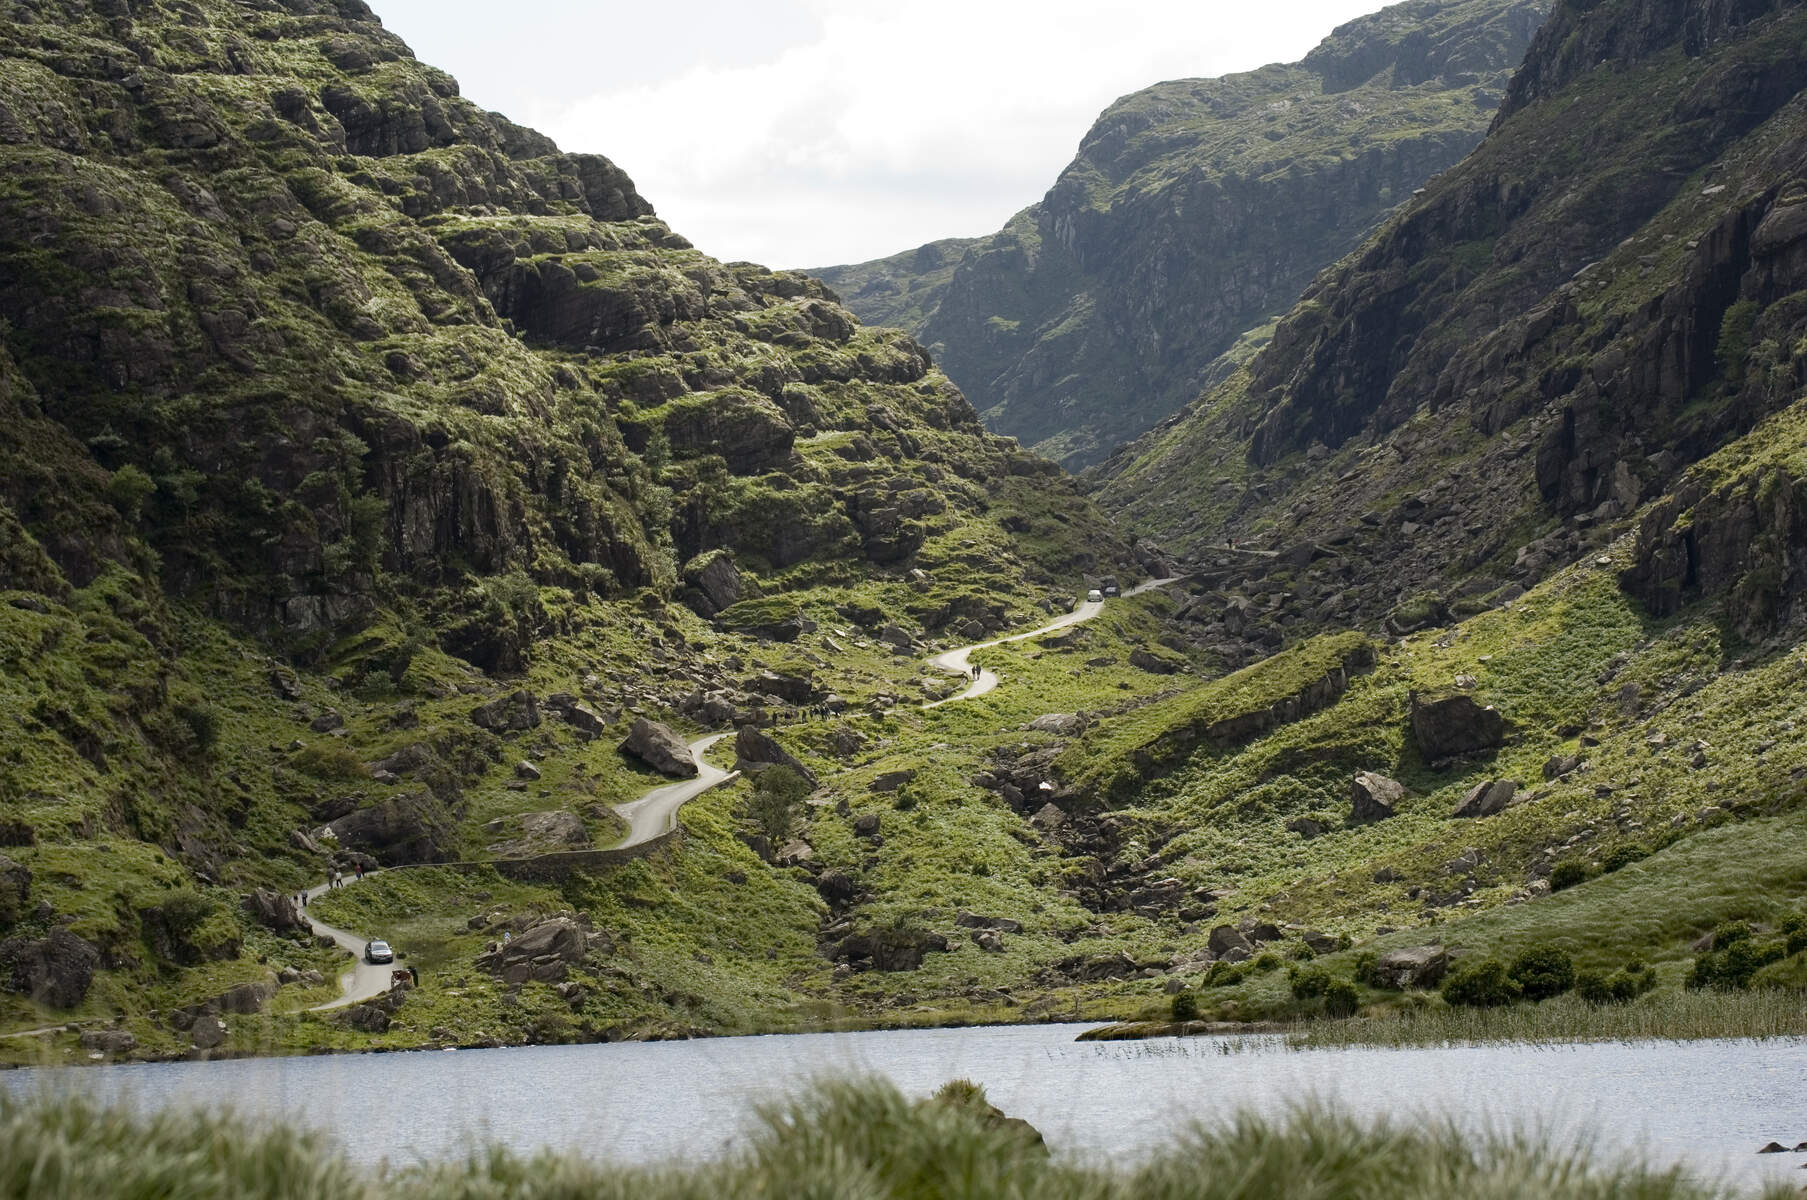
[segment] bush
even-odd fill
[[[1741,990],[1749,986],[1752,978],[1761,968],[1788,956],[1787,941],[1783,939],[1758,941],[1753,938],[1748,924],[1738,923],[1738,927],[1723,927],[1714,934],[1715,949],[1697,956],[1685,985],[1691,989],[1712,988],[1720,990]],[[1733,936],[1729,943],[1721,941],[1721,930]]]
[[[1353,964],[1353,977],[1356,982],[1372,987],[1383,986],[1375,974],[1375,967],[1378,962],[1378,955],[1372,951],[1363,951],[1356,955]]]
[[[1265,952],[1253,959],[1249,966],[1254,973],[1263,974],[1271,972],[1278,969],[1284,965],[1283,961],[1278,954],[1271,952]]]
[[[352,780],[366,778],[369,771],[355,753],[346,747],[317,741],[296,752],[290,761],[295,769],[315,778],[325,780]]]
[[[220,724],[216,711],[209,706],[201,704],[184,704],[176,706],[174,715],[185,724],[192,736],[194,745],[199,755],[204,756],[210,754],[218,744]]]
[[[1334,978],[1322,967],[1308,966],[1291,968],[1288,972],[1290,990],[1293,998],[1303,1000],[1315,998],[1325,995]]]
[[[1807,918],[1799,914],[1790,914],[1781,921],[1779,928],[1784,940],[1785,952],[1789,957],[1807,950]]]
[[[755,779],[753,795],[749,805],[750,815],[760,830],[772,843],[774,850],[779,849],[791,830],[796,809],[807,799],[810,792],[809,784],[799,773],[787,766],[778,765],[765,768]]]
[[[1630,842],[1620,844],[1607,852],[1602,861],[1602,867],[1605,872],[1610,873],[1647,858],[1651,853],[1650,849],[1641,843]]]
[[[1558,995],[1570,989],[1575,983],[1575,969],[1571,957],[1558,947],[1533,947],[1514,959],[1508,970],[1509,978],[1519,986],[1524,997],[1535,1002]]]
[[[1571,859],[1555,864],[1550,873],[1549,880],[1552,891],[1560,891],[1586,881],[1589,876],[1589,869],[1585,862]]]
[[[1195,993],[1189,990],[1178,993],[1172,997],[1170,1008],[1172,1021],[1187,1022],[1197,1020],[1199,1012],[1198,1000]]]
[[[1481,961],[1456,967],[1443,984],[1442,995],[1449,1004],[1470,1007],[1496,1007],[1512,1003],[1520,997],[1521,986],[1509,976],[1506,966],[1497,959],[1490,958]]]
[[[1215,987],[1230,987],[1242,982],[1248,976],[1252,963],[1233,964],[1222,962],[1214,962],[1204,978],[1206,986]]]
[[[1350,982],[1339,979],[1332,979],[1325,988],[1323,995],[1325,1013],[1334,1018],[1347,1018],[1355,1015],[1360,1010],[1360,996],[1356,987]]]
[[[1583,1000],[1593,1005],[1618,1004],[1628,1003],[1653,989],[1656,983],[1655,970],[1640,962],[1633,961],[1609,977],[1600,971],[1586,970],[1576,972],[1574,990]]]
[[[157,485],[147,473],[135,465],[127,464],[112,474],[105,487],[106,497],[129,525],[136,524],[140,518],[144,502],[156,491]]]

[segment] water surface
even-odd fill
[[[0,1072],[0,1086],[18,1095],[56,1087],[143,1107],[224,1105],[262,1118],[292,1120],[327,1132],[359,1161],[403,1163],[456,1156],[492,1139],[528,1153],[546,1147],[635,1164],[720,1155],[740,1141],[756,1105],[794,1094],[821,1076],[883,1075],[909,1094],[924,1095],[952,1077],[977,1079],[1001,1108],[1038,1126],[1056,1151],[1093,1161],[1132,1161],[1161,1146],[1191,1120],[1221,1117],[1243,1107],[1278,1116],[1307,1096],[1339,1101],[1359,1114],[1454,1119],[1471,1131],[1537,1128],[1565,1141],[1592,1135],[1599,1150],[1650,1164],[1684,1163],[1696,1176],[1750,1187],[1764,1181],[1802,1182],[1807,1155],[1755,1155],[1761,1144],[1807,1142],[1807,1040],[1290,1051],[1271,1040],[1232,1054],[1218,1038],[1164,1039],[1126,1043],[1076,1043],[1081,1024],[737,1038],[681,1042],[250,1060]]]

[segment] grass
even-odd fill
[[[1287,1045],[1301,1050],[1350,1046],[1448,1046],[1483,1043],[1538,1044],[1614,1041],[1807,1038],[1807,1011],[1798,992],[1763,989],[1732,993],[1670,990],[1655,993],[1628,1004],[1591,1005],[1573,996],[1562,996],[1534,1005],[1525,1004],[1483,1009],[1440,1005],[1404,1009],[1380,1018],[1312,1022],[1287,1035]]]
[[[761,1112],[745,1146],[721,1161],[630,1169],[549,1152],[529,1157],[497,1146],[473,1151],[464,1161],[370,1170],[355,1166],[327,1141],[291,1129],[250,1126],[229,1116],[169,1112],[143,1118],[74,1099],[0,1100],[0,1196],[53,1200],[104,1200],[179,1195],[197,1200],[307,1197],[480,1200],[578,1197],[660,1200],[710,1196],[860,1197],[864,1200],[980,1200],[1035,1197],[1039,1200],[1257,1200],[1266,1197],[1345,1197],[1356,1200],[1539,1196],[1554,1200],[1701,1200],[1733,1193],[1693,1182],[1678,1169],[1609,1161],[1580,1149],[1559,1149],[1525,1133],[1473,1137],[1452,1125],[1361,1118],[1322,1107],[1301,1107],[1279,1121],[1244,1113],[1182,1134],[1138,1166],[1074,1163],[975,1107],[949,1099],[911,1100],[884,1082],[822,1084],[813,1093]],[[1793,1194],[1776,1186],[1765,1197]]]

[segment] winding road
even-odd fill
[[[739,772],[727,771],[713,766],[703,759],[706,752],[728,734],[715,734],[691,742],[687,747],[700,773],[696,778],[654,788],[636,800],[612,807],[629,824],[628,834],[614,849],[626,849],[651,841],[675,829],[677,814],[682,805],[714,787],[738,777]],[[340,976],[341,997],[306,1011],[328,1011],[361,1003],[388,991],[396,964],[371,964],[364,961],[363,952],[369,938],[330,926],[312,917],[312,901],[330,889],[325,882],[307,891],[308,906],[302,909],[302,916],[314,934],[327,936],[354,956],[353,967]],[[356,876],[347,876],[341,886],[353,886],[357,881]],[[369,878],[381,872],[367,871],[363,878]]]
[[[975,652],[1005,644],[1037,638],[1093,619],[1100,615],[1108,601],[1082,601],[1073,611],[1033,630],[947,651],[930,660],[931,667],[950,673],[972,678],[973,666],[969,658]],[[966,689],[952,696],[922,705],[927,710],[983,696],[996,688],[1000,681],[995,673],[981,668],[978,676]],[[1147,581],[1122,594],[1124,599],[1183,580],[1183,575]]]

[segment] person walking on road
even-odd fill
[[[412,986],[417,989],[419,988],[419,973],[416,967],[410,966],[407,969],[411,979]]]

